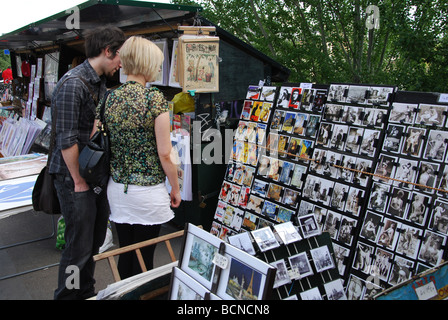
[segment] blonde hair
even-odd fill
[[[119,52],[123,73],[127,75],[142,75],[147,76],[149,82],[153,81],[156,79],[164,58],[163,54],[159,47],[149,40],[138,36],[132,36],[125,41]]]

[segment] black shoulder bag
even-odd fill
[[[79,157],[79,170],[82,177],[90,184],[94,187],[94,191],[98,193],[107,186],[110,174],[110,149],[109,134],[104,119],[105,105],[108,95],[112,91],[108,91],[105,95],[100,110],[100,117],[101,127],[98,123],[98,129],[90,139],[87,145],[81,150]]]

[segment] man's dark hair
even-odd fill
[[[123,31],[117,27],[108,25],[86,31],[84,35],[85,41],[85,52],[87,58],[91,58],[99,56],[102,50],[109,47],[115,57],[116,52],[122,45],[126,39],[125,35]]]

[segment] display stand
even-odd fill
[[[210,232],[225,241],[230,240],[231,236],[291,221],[305,239],[327,231],[333,244],[336,265],[343,280],[348,299],[369,299],[376,293],[407,279],[421,270],[440,264],[447,251],[448,213],[446,178],[448,174],[446,152],[448,137],[446,122],[447,108],[445,94],[402,92],[391,86],[335,83],[327,86],[303,83],[299,84],[285,84],[278,88],[270,86],[249,86],[242,110],[241,118],[235,133],[233,148]],[[289,273],[292,267],[286,263]]]

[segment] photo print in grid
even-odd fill
[[[448,202],[437,199],[434,201],[434,205],[432,209],[430,221],[428,227],[433,231],[441,233],[447,236],[448,232]]]
[[[405,158],[398,158],[394,179],[393,184],[395,186],[411,190],[413,189],[413,184],[415,181],[417,175],[418,161]]]
[[[395,256],[394,262],[392,265],[388,283],[393,286],[401,283],[404,282],[412,277],[413,273],[412,272],[414,266],[414,262],[411,260],[399,256]]]
[[[418,110],[415,120],[415,124],[429,125],[427,126],[434,125],[440,127],[444,126],[446,116],[447,106],[443,105],[420,104]]]
[[[347,105],[346,104],[343,108],[342,115],[340,121],[343,123],[351,125],[359,125],[359,126],[363,125],[362,120],[363,122],[363,117],[365,113],[364,108],[362,107]]]
[[[386,135],[383,143],[382,150],[387,152],[398,153],[400,152],[402,137],[404,137],[405,133],[406,127],[401,125],[389,124],[387,128]]]
[[[442,259],[443,252],[446,245],[446,236],[437,233],[429,230],[426,230],[423,238],[421,247],[420,247],[418,255],[418,259],[426,264],[431,266],[435,266],[441,263]]]
[[[399,233],[399,237],[395,251],[400,254],[412,259],[416,259],[421,240],[422,232],[419,228],[403,224],[402,223],[401,228]]]
[[[381,228],[382,216],[373,212],[368,210],[365,216],[363,224],[361,229],[360,236],[365,239],[370,241],[376,243],[378,235],[379,235],[379,231]]]
[[[341,102],[345,102],[346,100],[346,93],[349,89],[349,85],[343,84],[331,84],[329,88],[328,95],[328,101]]]
[[[420,166],[416,182],[417,186],[414,187],[422,192],[433,194],[436,186],[437,178],[439,172],[440,164],[431,162],[420,161]]]
[[[428,138],[426,143],[426,147],[423,154],[423,158],[432,161],[442,162],[445,158],[446,148],[447,150],[448,136],[448,132],[439,130],[429,130]]]
[[[312,255],[313,262],[317,272],[323,272],[323,271],[331,269],[335,267],[330,251],[327,245],[325,245],[320,247],[312,249],[310,251],[311,257]]]
[[[392,105],[389,117],[389,122],[392,123],[397,123],[409,125],[413,125],[416,114],[414,110],[419,106],[416,104],[404,103],[400,103],[394,102]]]
[[[405,218],[406,220],[421,226],[425,225],[428,211],[431,204],[431,197],[427,195],[414,191],[411,196],[410,200],[409,209],[407,213]]]
[[[408,212],[409,199],[411,194],[409,190],[393,187],[391,191],[389,203],[387,208],[386,213],[391,215],[391,216],[400,218],[404,218],[405,213]]]
[[[401,154],[410,156],[415,157],[420,157],[422,152],[422,147],[425,135],[426,135],[426,129],[422,128],[414,127],[407,127],[407,131],[402,144]]]
[[[279,94],[277,101],[277,106],[283,108],[289,108],[289,102],[291,95],[292,87],[286,87],[282,86],[280,89]]]
[[[298,279],[302,279],[309,276],[314,274],[313,270],[309,261],[307,254],[307,252],[302,252],[295,255],[288,257],[289,263],[291,267],[292,271],[291,274],[293,275],[292,278],[293,280]]]

